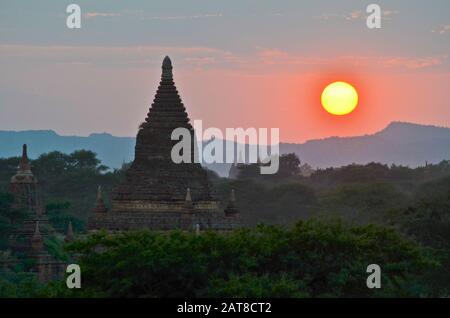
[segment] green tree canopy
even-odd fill
[[[326,297],[417,296],[418,291],[410,287],[420,275],[422,270],[432,264],[420,247],[413,242],[400,237],[395,231],[374,226],[349,227],[339,223],[326,224],[315,222],[300,222],[288,229],[275,226],[259,226],[253,229],[242,229],[226,234],[210,232],[199,235],[185,232],[158,233],[145,231],[117,234],[97,233],[84,240],[71,244],[70,250],[80,254],[80,264],[83,269],[83,291],[74,291],[74,297],[87,293],[113,297],[250,297],[299,297],[303,296]],[[379,264],[382,269],[382,289],[376,290],[366,288],[367,266],[372,263]]]

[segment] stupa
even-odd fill
[[[10,239],[10,243],[14,250],[22,252],[28,252],[31,248],[31,242],[26,238],[30,238],[35,233],[35,223],[39,222],[44,228],[49,229],[49,224],[48,219],[46,214],[39,190],[38,181],[32,172],[27,153],[27,145],[24,143],[22,150],[22,155],[17,172],[11,179],[10,184],[10,191],[14,196],[14,203],[13,207],[16,209],[23,209],[26,213],[26,218],[22,225],[15,231]],[[45,231],[44,236],[47,237],[49,231]]]
[[[23,210],[26,214],[24,219],[11,234],[9,238],[9,248],[13,251],[15,255],[28,260],[25,270],[35,272],[40,282],[47,282],[51,280],[58,280],[64,278],[65,268],[65,262],[58,260],[50,254],[44,243],[45,240],[55,233],[49,222],[40,194],[37,179],[32,172],[27,153],[27,145],[23,144],[22,155],[17,172],[11,179],[10,186],[10,191],[14,197],[14,208]]]
[[[101,192],[97,197],[96,206],[88,222],[88,229],[93,230],[103,229],[117,231],[136,229],[168,230],[175,229],[191,230],[198,228],[202,229],[229,230],[239,225],[239,213],[233,213],[226,216],[219,202],[215,197],[205,169],[193,160],[193,150],[191,163],[174,163],[171,158],[172,148],[179,140],[171,140],[171,135],[174,129],[182,127],[188,129],[191,134],[192,150],[196,142],[194,131],[173,79],[171,59],[167,56],[163,59],[161,80],[152,104],[145,120],[140,126],[136,139],[135,154],[135,159],[126,173],[125,180],[111,191],[111,210],[105,211]]]

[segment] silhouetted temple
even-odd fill
[[[14,194],[15,200],[15,208],[23,208],[35,215],[35,219],[42,221],[46,221],[46,217],[43,213],[44,209],[41,200],[37,187],[38,182],[36,178],[32,173],[27,154],[27,145],[23,144],[22,154],[17,173],[11,178],[10,187],[11,193]]]
[[[230,168],[228,178],[231,179],[238,179],[240,175],[241,171],[241,168],[245,166],[245,163],[242,154],[242,152],[239,152],[237,161],[233,162]]]
[[[152,105],[145,120],[141,125],[136,138],[135,159],[126,173],[126,179],[111,192],[111,209],[107,212],[102,197],[101,190],[98,191],[96,205],[87,225],[90,230],[104,229],[111,230],[125,230],[146,228],[156,230],[185,229],[200,229],[229,230],[239,225],[239,214],[233,205],[232,213],[226,213],[221,209],[220,202],[214,198],[212,187],[208,179],[206,170],[198,163],[174,163],[171,158],[172,147],[179,141],[171,140],[172,130],[182,127],[190,130],[193,151],[195,142],[194,131],[173,80],[171,59],[166,56],[163,61],[161,80]],[[194,155],[192,150],[192,160]]]
[[[26,270],[31,271],[36,273],[39,281],[43,282],[64,277],[65,264],[57,260],[49,254],[44,244],[44,240],[54,233],[54,232],[48,221],[39,192],[37,179],[32,173],[27,154],[27,146],[23,145],[22,156],[17,173],[11,178],[10,187],[10,191],[14,196],[14,209],[23,210],[26,214],[25,219],[21,224],[17,224],[17,229],[12,234],[9,239],[10,248],[16,256],[28,260]]]
[[[38,183],[37,179],[32,173],[27,154],[27,145],[23,145],[22,155],[17,172],[11,179],[10,184],[10,191],[14,196],[14,200],[13,209],[22,210],[26,212],[26,217],[24,222],[19,226],[17,231],[13,233],[13,235],[10,240],[10,244],[16,252],[29,252],[31,249],[31,238],[35,231],[37,223],[46,228],[48,228],[48,221],[38,189]],[[47,230],[45,234],[47,236]]]

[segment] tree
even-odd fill
[[[8,239],[12,231],[16,229],[18,224],[25,219],[27,214],[26,211],[19,209],[13,209],[14,198],[12,194],[8,193],[0,193],[0,250],[6,249],[8,245]]]
[[[105,165],[100,165],[101,161],[97,158],[95,153],[91,151],[85,150],[77,150],[70,154],[70,161],[73,168],[78,169],[86,169],[101,172],[108,170],[108,167],[104,166]]]
[[[66,233],[69,222],[71,222],[75,232],[80,232],[84,231],[85,227],[85,222],[82,220],[70,214],[69,211],[71,205],[70,202],[55,202],[46,204],[46,213],[48,217],[50,223],[54,229],[61,233]]]
[[[285,177],[298,176],[300,173],[300,160],[296,154],[294,153],[290,153],[288,154],[284,154],[280,156],[279,169],[278,173],[276,175],[280,177]]]
[[[276,226],[261,226],[251,229],[240,229],[227,234],[208,232],[201,235],[177,231],[166,233],[142,231],[117,234],[98,233],[70,245],[68,249],[80,255],[80,265],[83,269],[83,290],[73,291],[73,296],[81,296],[85,293],[114,297],[228,297],[232,296],[249,297],[271,296],[288,297],[339,297],[418,296],[422,289],[412,289],[411,284],[417,283],[422,271],[433,264],[422,249],[412,241],[404,239],[393,230],[373,226],[351,227],[338,223],[300,222],[288,229]],[[380,264],[382,271],[382,290],[372,290],[365,287],[367,264]]]

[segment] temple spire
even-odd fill
[[[235,205],[235,191],[233,188],[230,193],[230,196],[228,204],[224,212],[225,212],[225,215],[229,217],[234,216],[238,216],[239,214],[239,212]]]
[[[171,80],[173,79],[172,68],[172,63],[169,57],[170,56],[166,56],[163,61],[162,66],[162,77],[161,75],[162,80]]]
[[[37,252],[42,250],[43,249],[43,245],[42,236],[40,232],[39,225],[39,221],[36,221],[35,230],[33,235],[31,239],[31,243],[33,251]]]
[[[107,212],[107,209],[104,203],[101,186],[98,186],[97,191],[96,204],[93,211],[95,212],[93,213],[102,213]]]
[[[28,158],[27,151],[27,145],[25,144],[23,144],[23,148],[21,160],[19,166],[19,172],[22,173],[27,173],[31,174],[31,170]]]
[[[27,145],[23,144],[22,155],[15,175],[11,177],[10,186],[10,191],[14,196],[16,205],[40,217],[45,211],[40,196],[37,185],[37,178],[32,174],[27,152]]]
[[[190,188],[188,188],[186,189],[185,206],[186,210],[190,213],[194,213],[193,212],[194,205],[192,201],[191,192]]]
[[[195,232],[197,236],[200,235],[200,224],[198,223],[196,224],[195,225]]]
[[[235,191],[233,188],[230,193],[230,203],[231,201],[234,205],[235,201]]]
[[[244,164],[245,162],[245,161],[243,157],[242,150],[240,149],[239,148],[238,157],[237,163],[240,164]]]
[[[65,238],[65,242],[69,242],[73,241],[74,237],[72,225],[72,223],[70,220],[69,222],[66,235]]]
[[[41,235],[39,227],[39,221],[36,221],[35,226],[35,230],[33,235],[33,239],[40,239],[41,237]]]
[[[97,189],[97,194],[96,198],[97,202],[101,202],[99,201],[103,202],[103,197],[102,192],[100,184]]]
[[[186,196],[185,201],[190,202],[192,201],[191,195],[190,188],[187,188]]]

